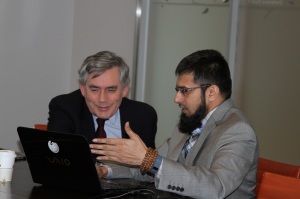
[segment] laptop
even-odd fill
[[[113,194],[111,193],[119,194],[135,190],[145,190],[145,186],[140,186],[136,184],[120,184],[120,186],[115,187],[115,183],[107,188],[101,186],[102,182],[98,177],[93,158],[93,156],[90,151],[89,145],[85,137],[81,135],[54,132],[25,127],[18,127],[17,130],[29,167],[33,181],[36,183],[70,189],[84,192],[95,195],[104,194]],[[106,182],[105,186],[111,183]]]

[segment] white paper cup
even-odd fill
[[[2,182],[11,181],[12,179],[13,169],[11,168],[0,168],[0,182]]]
[[[9,195],[11,192],[11,183],[0,183],[0,195],[0,199],[3,199],[7,198],[7,194],[5,194],[3,193],[8,193]],[[2,196],[1,193],[2,193],[4,194]]]
[[[16,155],[14,151],[8,150],[0,150],[0,169],[9,169],[13,168],[13,167],[15,160]]]

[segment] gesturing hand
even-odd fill
[[[129,125],[129,122],[126,122],[125,126],[125,130],[129,137],[129,139],[119,138],[97,138],[93,139],[94,144],[90,144],[91,151],[93,154],[102,155],[97,157],[97,160],[101,161],[106,160],[113,161],[125,164],[139,166],[142,162],[147,150],[146,146],[139,136],[132,131]]]

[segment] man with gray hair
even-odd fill
[[[122,58],[112,52],[106,51],[102,51],[87,57],[78,71],[79,75],[79,89],[67,94],[60,95],[52,99],[49,104],[48,130],[60,132],[79,134],[84,135],[90,144],[93,138],[98,137],[96,131],[101,125],[96,121],[100,120],[104,122],[104,137],[111,138],[128,138],[124,128],[126,122],[130,122],[132,129],[137,132],[141,132],[139,135],[148,147],[155,147],[155,138],[157,127],[157,113],[153,107],[145,103],[131,100],[126,97],[129,91],[129,85],[130,81],[129,74],[129,68]]]

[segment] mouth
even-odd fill
[[[104,112],[108,110],[109,109],[109,105],[104,105],[106,106],[100,105],[102,106],[97,105],[96,106],[99,111]]]
[[[104,112],[108,110],[108,107],[98,107],[98,110],[102,112]]]
[[[181,110],[181,112],[183,112],[188,109],[184,108],[186,107],[181,104],[180,104],[178,105]]]

